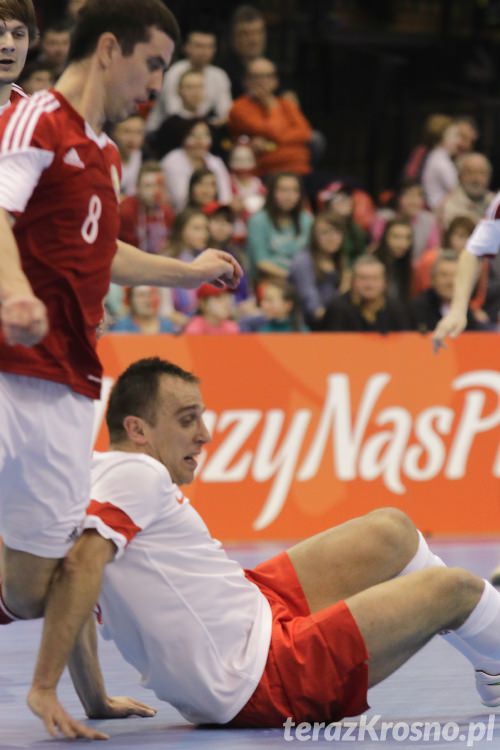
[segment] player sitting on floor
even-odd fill
[[[308,539],[247,572],[227,556],[178,486],[192,482],[201,451],[210,438],[203,420],[204,406],[197,377],[174,365],[154,357],[136,362],[121,375],[114,387],[106,415],[111,442],[109,452],[95,454],[92,472],[92,498],[84,525],[101,536],[106,564],[99,606],[104,637],[114,640],[123,657],[141,673],[143,684],[177,708],[190,722],[260,727],[280,726],[289,716],[296,721],[335,721],[367,710],[367,689],[385,679],[437,634],[443,634],[473,664],[480,698],[485,705],[500,705],[500,594],[488,583],[465,570],[448,568],[432,551],[407,516],[397,509],[385,508],[347,522]],[[70,664],[73,680],[89,716],[106,697],[94,653],[92,620],[86,622]]]

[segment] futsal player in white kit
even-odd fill
[[[367,689],[386,678],[436,634],[452,630],[445,637],[473,663],[480,699],[487,705],[500,705],[500,595],[490,584],[464,570],[446,568],[405,514],[395,509],[381,509],[306,540],[248,572],[230,560],[178,486],[192,482],[201,451],[210,438],[203,420],[204,405],[197,377],[155,357],[137,362],[125,371],[114,386],[106,415],[111,441],[109,452],[95,454],[92,471],[92,497],[84,527],[102,537],[98,557],[105,565],[98,615],[104,637],[113,639],[124,658],[140,672],[143,684],[174,706],[191,722],[260,727],[281,725],[289,716],[296,721],[333,721],[363,712],[367,707]],[[69,663],[73,681],[90,717],[107,697],[95,655],[93,624],[89,619]],[[227,513],[238,513],[238,496]]]

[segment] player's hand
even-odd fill
[[[71,739],[82,738],[92,740],[104,740],[109,739],[109,736],[90,727],[72,718],[65,710],[59,702],[56,693],[54,689],[45,689],[32,687],[28,695],[27,700],[28,705],[32,712],[41,719],[50,735],[55,738],[61,735]]]
[[[451,310],[448,314],[443,317],[440,321],[432,335],[433,348],[434,352],[438,352],[441,348],[445,348],[445,341],[446,337],[455,338],[465,329],[467,323],[467,319],[465,314]]]
[[[233,289],[237,288],[243,275],[243,271],[240,265],[232,255],[226,252],[215,249],[207,249],[196,258],[191,264],[191,269],[195,271],[194,286],[209,282],[216,286],[222,287],[227,286]]]
[[[27,293],[9,296],[1,303],[0,314],[1,323],[7,344],[12,345],[22,345],[30,347],[40,342],[48,332],[49,328],[47,312],[44,303],[32,294]]]
[[[107,697],[105,706],[100,709],[88,712],[89,718],[96,719],[114,719],[125,718],[130,716],[149,717],[153,717],[156,713],[156,709],[141,702],[125,696]]]

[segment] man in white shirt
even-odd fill
[[[206,31],[192,30],[188,35],[184,48],[186,59],[180,60],[171,67],[165,76],[163,88],[148,119],[147,130],[150,132],[159,128],[166,117],[175,114],[182,114],[183,106],[178,90],[180,78],[187,70],[192,69],[202,73],[204,80],[204,98],[197,115],[210,118],[210,124],[217,127],[222,125],[227,121],[228,113],[232,103],[230,80],[224,70],[211,64],[216,52],[216,38],[214,34]]]
[[[362,713],[367,707],[367,688],[386,678],[437,633],[454,630],[447,638],[473,663],[480,697],[488,705],[500,705],[500,594],[489,584],[463,570],[446,568],[405,515],[396,509],[378,510],[306,540],[248,572],[229,559],[177,485],[191,482],[209,435],[203,420],[204,406],[197,377],[172,364],[154,357],[136,362],[123,373],[113,388],[107,412],[111,451],[95,455],[92,476],[92,498],[84,525],[88,533],[101,535],[100,552],[92,576],[104,573],[98,611],[104,637],[113,639],[126,660],[141,673],[144,685],[175,706],[190,722],[262,727],[282,725],[286,720],[331,721]],[[87,713],[92,716],[107,699],[93,644],[93,621],[89,620],[83,629],[70,663],[72,678]]]

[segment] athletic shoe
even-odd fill
[[[500,706],[500,674],[495,675],[491,675],[480,670],[475,670],[476,682],[476,687],[480,696],[483,705],[491,707]]]

